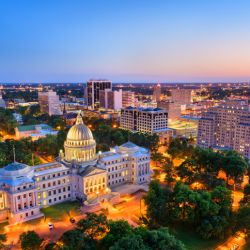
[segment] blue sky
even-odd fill
[[[164,82],[250,81],[250,1],[245,0],[104,0],[9,0],[0,0],[0,82],[84,82],[90,78],[108,78],[115,82],[159,81]]]

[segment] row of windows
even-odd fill
[[[99,185],[98,187],[93,187],[95,188],[90,187],[89,189],[87,188],[86,187],[85,191],[87,194],[95,192],[100,191],[100,190],[105,188],[105,184],[101,185],[103,186]]]
[[[33,188],[33,185],[31,184],[27,185],[25,185],[21,187],[17,187],[18,192],[19,191],[24,190],[31,188]]]
[[[85,186],[86,187],[94,185],[101,184],[102,182],[105,183],[106,181],[104,177],[102,178],[97,179],[99,180],[95,179],[94,181],[90,180],[89,182],[87,179]]]
[[[23,194],[22,196],[20,195],[17,196],[17,199],[20,200],[21,198],[21,197],[25,199],[27,196],[32,197],[32,193],[28,193],[30,194]]]
[[[116,184],[125,182],[125,178],[121,178],[108,182],[109,186],[114,185]]]
[[[44,180],[48,180],[49,179],[58,177],[70,174],[70,173],[69,169],[68,171],[60,172],[49,175],[44,176],[40,177],[38,177],[37,176],[36,181]]]
[[[59,180],[51,182],[45,183],[40,186],[39,184],[38,187],[37,189],[39,190],[42,186],[43,189],[58,185],[65,184],[67,180],[68,179],[61,179],[63,180]]]

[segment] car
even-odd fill
[[[51,231],[54,227],[53,223],[48,223],[48,227]]]
[[[72,217],[71,216],[70,221],[73,225],[74,224],[76,220]]]

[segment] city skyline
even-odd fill
[[[243,0],[239,1],[180,1],[125,1],[121,2],[111,1],[49,1],[0,1],[1,10],[0,25],[2,37],[0,41],[1,54],[0,61],[0,82],[35,82],[39,83],[48,82],[84,82],[91,78],[105,78],[117,82],[237,82],[250,80],[250,48],[249,44],[250,36],[247,31],[250,27],[249,2]]]

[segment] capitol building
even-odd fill
[[[106,194],[112,192],[112,188],[126,184],[135,184],[137,185],[150,182],[150,152],[146,149],[129,142],[113,148],[109,152],[96,153],[96,144],[91,131],[83,122],[81,113],[77,116],[76,123],[69,130],[64,146],[64,151],[61,150],[59,155],[55,162],[31,166],[16,162],[11,163],[0,170],[0,222],[7,221],[12,224],[13,223],[23,222],[43,216],[41,208],[67,201],[79,200],[86,201],[97,194],[101,196]]]

